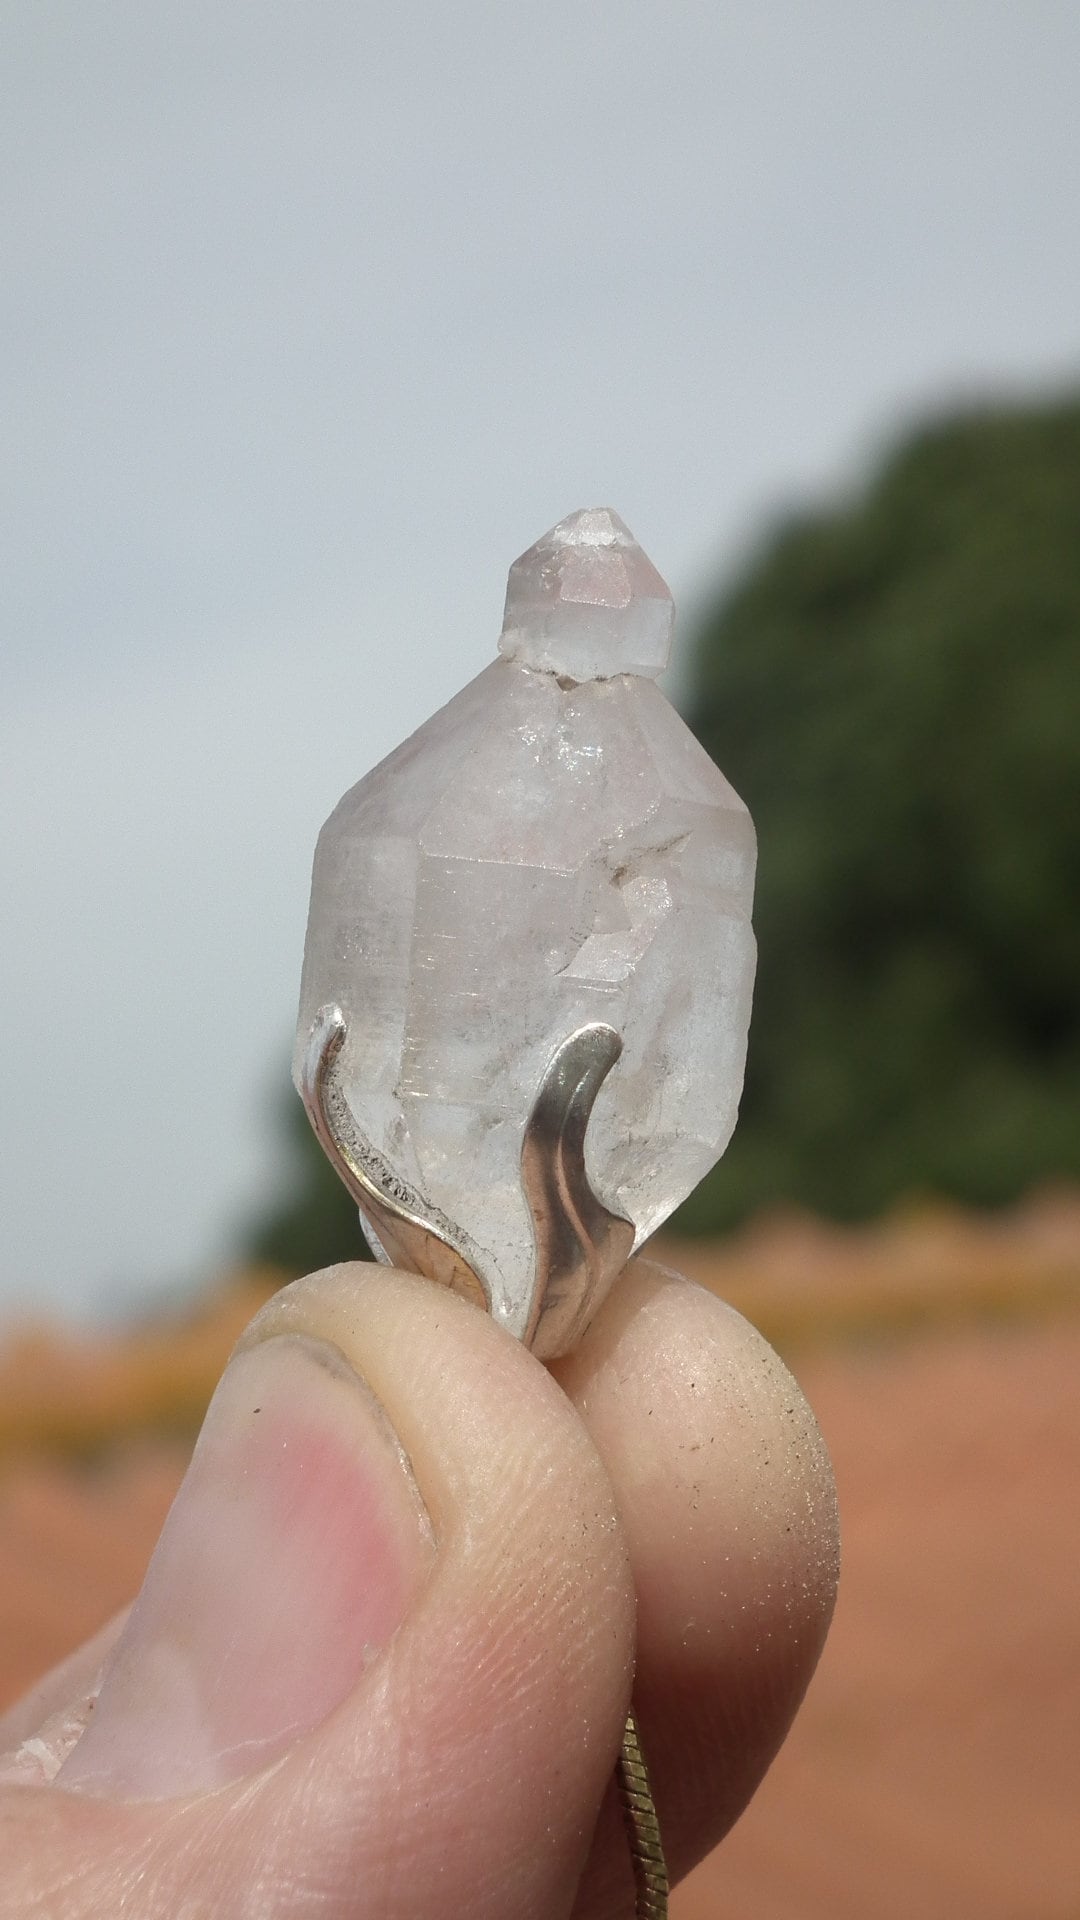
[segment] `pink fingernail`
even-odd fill
[[[56,1785],[119,1798],[159,1797],[203,1791],[266,1766],[338,1706],[399,1627],[430,1566],[434,1548],[430,1526],[407,1461],[379,1404],[334,1346],[288,1334],[269,1339],[234,1356],[216,1391],[185,1480],[173,1505],[130,1619],[110,1659],[90,1725],[57,1775]]]

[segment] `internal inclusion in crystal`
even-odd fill
[[[533,1230],[519,1181],[523,1130],[548,1062],[565,1037],[587,1022],[606,1021],[623,1037],[623,1054],[600,1091],[586,1137],[587,1178],[606,1207],[631,1219],[639,1246],[722,1154],[734,1125],[743,1072],[755,956],[750,922],[755,842],[747,810],[647,674],[659,671],[671,596],[616,515],[593,509],[571,517],[514,565],[500,658],[346,795],[322,831],[316,855],[298,1034],[298,1062],[318,1008],[336,1001],[348,1016],[341,1084],[362,1131],[400,1176],[458,1224],[483,1253],[496,1299],[518,1297],[533,1275]]]

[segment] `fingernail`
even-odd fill
[[[126,1627],[109,1661],[91,1723],[55,1778],[58,1786],[118,1798],[153,1798],[204,1791],[267,1766],[339,1705],[399,1627],[428,1571],[434,1550],[431,1528],[407,1461],[378,1402],[335,1347],[307,1337],[283,1334],[236,1354],[214,1396],[193,1457]]]

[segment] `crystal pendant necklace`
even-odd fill
[[[669,591],[618,515],[602,508],[571,514],[511,566],[498,658],[345,796],[321,831],[316,852],[293,1074],[320,1142],[355,1199],[375,1256],[453,1287],[547,1360],[572,1350],[626,1262],[722,1155],[734,1126],[743,1076],[755,956],[750,920],[756,846],[748,811],[655,684],[668,662],[675,611]],[[629,1718],[618,1772],[643,1917],[666,1913],[666,1872],[634,1717]]]

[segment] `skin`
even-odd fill
[[[819,1656],[833,1607],[839,1550],[831,1469],[813,1418],[787,1370],[746,1321],[687,1280],[639,1259],[627,1270],[576,1353],[547,1370],[471,1306],[412,1276],[355,1264],[315,1275],[276,1295],[245,1335],[129,1625],[111,1630],[116,1647],[88,1733],[79,1739],[106,1646],[99,1639],[0,1723],[0,1916],[65,1920],[122,1913],[134,1920],[221,1913],[270,1920],[431,1920],[462,1911],[475,1920],[610,1920],[633,1913],[633,1896],[611,1776],[632,1687],[674,1879],[687,1871],[731,1827],[781,1744]],[[213,1653],[215,1684],[192,1695],[186,1669],[161,1658],[162,1636],[206,1665]],[[300,1474],[304,1501],[281,1520],[282,1475],[265,1476],[265,1458]]]

